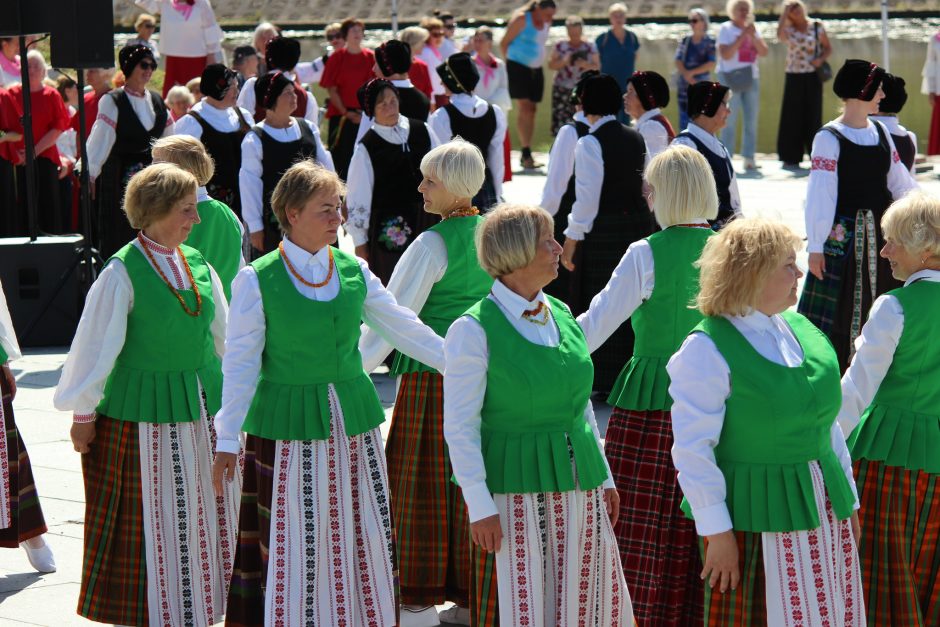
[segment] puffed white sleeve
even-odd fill
[[[315,125],[319,123],[319,107],[315,96],[310,90],[306,90],[307,99],[304,117],[306,119]]]
[[[589,399],[585,406],[584,417],[585,420],[591,428],[607,469],[607,477],[602,486],[605,489],[612,489],[616,487],[610,470],[609,463],[604,453],[604,446],[602,442],[592,403]]]
[[[425,231],[418,236],[407,248],[395,266],[387,288],[394,296],[398,304],[415,312],[421,311],[435,283],[441,280],[447,268],[447,251],[443,240],[437,232]],[[372,372],[387,356],[392,348],[378,333],[363,325],[359,346],[366,372]]]
[[[505,171],[504,150],[505,135],[507,130],[507,120],[504,112],[496,105],[491,105],[494,109],[496,120],[496,129],[488,147],[487,162],[490,171],[497,200],[502,200],[502,190]]]
[[[938,63],[940,59],[938,59],[937,47],[932,36],[927,43],[927,51],[925,63],[922,70],[923,79],[921,88],[922,94],[938,94],[937,73]]]
[[[891,135],[883,126],[891,152],[891,165],[888,173],[887,182],[887,186],[894,200],[898,200],[910,191],[919,187],[916,181],[911,175],[910,171],[901,160]],[[876,124],[882,124],[879,122],[873,122]]]
[[[443,339],[421,321],[413,311],[398,304],[394,295],[385,288],[380,279],[373,274],[364,260],[358,259],[367,287],[367,293],[362,314],[363,322],[376,332],[392,346],[409,356],[441,372],[444,370]]]
[[[0,348],[7,358],[0,360],[0,364],[20,358],[22,355],[15,333],[15,331],[9,311],[2,285],[0,285]]]
[[[444,349],[447,366],[443,376],[444,408],[443,429],[455,478],[461,487],[471,523],[498,514],[495,502],[486,484],[486,473],[482,450],[481,429],[482,419],[481,414],[486,388],[489,355],[485,331],[474,319],[464,316],[456,320],[450,327],[446,336]]]
[[[846,440],[838,421],[834,421],[830,431],[830,441],[834,452],[846,477],[852,491],[854,499],[853,509],[857,511],[860,507],[859,499],[854,474],[851,455],[848,449]]]
[[[60,411],[72,411],[76,417],[87,417],[93,415],[104,394],[105,385],[123,348],[126,336],[127,318],[133,306],[133,288],[124,264],[116,259],[106,265],[89,291],[82,314],[53,399],[54,406]]]
[[[430,144],[432,149],[437,147],[443,144],[441,140],[430,126],[425,122],[423,122],[428,132],[430,140]]]
[[[262,142],[253,131],[246,134],[241,145],[242,158],[239,175],[239,185],[242,208],[242,216],[250,233],[263,232],[263,189],[262,176],[263,170],[262,163],[263,153]]]
[[[574,150],[577,140],[577,132],[571,124],[565,124],[560,128],[550,151],[545,183],[541,197],[540,206],[553,216],[557,214],[562,197],[567,190],[569,180],[574,170]]]
[[[428,126],[441,141],[446,142],[450,141],[452,137],[452,131],[449,116],[445,108],[441,107],[432,112],[429,117],[428,122]]]
[[[161,137],[167,137],[175,134],[175,123],[172,117],[168,112],[166,123]]]
[[[210,326],[210,330],[212,334],[216,353],[220,359],[224,357],[225,347],[226,325],[228,313],[228,302],[221,281],[212,265],[209,266],[211,280],[213,301],[215,305],[214,317]]]
[[[904,314],[900,302],[893,296],[885,294],[877,298],[871,308],[868,319],[855,342],[856,353],[849,367],[842,378],[842,404],[837,421],[846,440],[859,423],[861,416],[870,405],[891,365],[903,330],[904,322]]]
[[[239,453],[241,446],[240,437],[241,429],[256,390],[265,343],[266,324],[258,279],[253,267],[247,266],[238,272],[232,284],[232,296],[225,341],[225,353],[222,361],[223,383],[221,408],[214,419],[217,435],[216,452]]]
[[[95,179],[100,175],[102,168],[108,157],[114,144],[116,136],[116,126],[118,119],[118,111],[113,99],[106,95],[99,100],[97,117],[93,124],[86,143],[89,172],[90,178]]]
[[[352,239],[355,247],[367,244],[368,240],[368,232],[371,215],[372,196],[374,185],[374,174],[368,150],[364,144],[358,143],[355,148],[350,164],[347,177],[347,194],[346,198],[347,216],[345,227]]]
[[[193,137],[197,139],[201,139],[202,133],[202,127],[196,119],[191,115],[185,115],[176,121],[174,131],[176,135],[184,135]]]
[[[575,240],[583,240],[586,233],[590,232],[599,209],[600,193],[603,182],[604,164],[600,144],[592,135],[586,135],[578,140],[575,150],[575,178],[576,198],[568,218],[568,225],[564,232],[566,237]]]
[[[322,139],[319,128],[316,122],[312,122],[308,120],[307,124],[314,136],[317,148],[316,159],[323,167],[335,173],[335,167],[331,153],[324,145]]]
[[[726,503],[726,481],[714,457],[714,449],[719,440],[724,421],[726,400],[730,395],[730,369],[712,340],[704,333],[692,333],[666,365],[671,381],[669,392],[673,399],[672,418],[674,441],[672,455],[680,486],[691,507],[699,536],[709,536],[732,529],[732,521]]]
[[[680,145],[689,147],[697,150],[697,148],[693,141],[687,136],[679,135],[672,141],[670,145]]]
[[[830,132],[821,129],[816,135],[813,142],[811,158],[812,162],[811,169],[808,179],[805,215],[805,223],[807,235],[807,253],[822,253],[824,245],[832,229],[835,217],[838,189],[837,169],[840,150],[838,139]]]
[[[361,140],[365,135],[371,128],[373,124],[372,118],[368,116],[364,113],[362,113],[360,122],[355,140],[355,145],[358,145]]]
[[[242,108],[250,112],[254,112],[256,108],[256,99],[254,90],[254,86],[257,81],[257,77],[251,77],[246,80],[240,91],[236,102],[237,106]]]
[[[203,37],[203,41],[207,55],[220,52],[221,50],[221,43],[224,37],[224,33],[218,23],[210,2],[210,0],[205,0],[201,12],[201,20]]]
[[[497,82],[497,86],[491,95],[489,101],[501,107],[505,114],[512,108],[512,102],[509,94],[508,81],[508,71],[505,63],[499,63],[495,75]]]
[[[576,318],[585,335],[588,347],[591,352],[596,350],[624,323],[641,304],[651,296],[654,288],[654,261],[651,248],[646,240],[642,239],[631,244],[621,259],[604,289],[593,297],[588,310]]]
[[[646,144],[647,154],[647,162],[667,148],[669,144],[669,139],[665,128],[657,122],[644,125],[643,136]]]

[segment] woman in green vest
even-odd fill
[[[397,353],[390,372],[400,378],[386,451],[398,548],[403,627],[413,624],[436,624],[439,619],[435,606],[451,601],[457,605],[442,612],[440,621],[461,624],[469,620],[468,602],[470,562],[469,522],[460,489],[451,480],[452,472],[443,435],[443,377],[438,370]],[[473,236],[482,218],[471,202],[484,182],[485,163],[477,146],[459,139],[430,150],[421,161],[423,180],[418,188],[424,199],[424,211],[441,220],[416,238],[401,257],[387,286],[400,305],[410,308],[437,333],[443,336],[452,322],[488,293],[494,281],[479,265]],[[368,330],[361,339],[360,348],[367,371],[384,360],[391,348],[376,331]]]
[[[200,251],[220,277],[227,299],[231,297],[231,284],[236,274],[245,264],[242,252],[243,228],[241,222],[227,204],[209,196],[205,187],[212,178],[215,164],[201,142],[193,137],[185,135],[173,135],[157,140],[153,145],[152,154],[155,161],[175,164],[195,177],[199,186],[197,193],[197,210],[201,220],[195,225],[184,243]]]
[[[196,202],[197,182],[193,175],[169,163],[151,165],[129,179],[123,207],[138,236],[112,256],[87,295],[85,307],[54,397],[56,409],[73,412],[71,437],[75,450],[81,454],[85,493],[84,548],[78,614],[94,621],[124,625],[208,626],[222,619],[235,547],[241,480],[228,484],[223,492],[214,494],[211,480],[214,433],[212,418],[220,406],[227,301],[219,278],[200,252],[183,243],[200,220]]]
[[[856,344],[856,354],[842,381],[843,400],[839,420],[854,460],[860,498],[862,580],[867,600],[869,626],[923,627],[940,624],[940,546],[940,342],[935,325],[940,308],[940,200],[915,191],[890,206],[880,222],[886,241],[880,255],[889,260],[893,276],[905,284],[876,299]]]
[[[577,318],[591,351],[600,346],[629,317],[636,337],[633,356],[622,369],[608,401],[613,407],[606,434],[605,454],[620,494],[622,513],[615,528],[622,562],[638,624],[676,627],[700,620],[702,608],[701,560],[694,525],[679,510],[681,495],[670,453],[673,443],[666,363],[702,316],[690,306],[698,290],[699,272],[694,265],[712,232],[708,222],[717,217],[718,205],[715,184],[708,162],[696,149],[674,145],[652,159],[646,170],[654,215],[662,230],[630,245],[605,288],[593,298],[589,310]]]
[[[235,625],[334,625],[343,617],[347,624],[390,626],[397,624],[394,537],[380,427],[386,416],[358,349],[361,322],[378,331],[388,342],[411,357],[438,370],[443,370],[443,341],[410,310],[400,306],[362,260],[335,248],[344,185],[336,174],[309,160],[290,166],[273,191],[272,207],[284,236],[278,248],[240,271],[234,282],[223,371],[225,376],[222,409],[216,417],[218,434],[213,478],[219,491],[231,477],[244,475],[245,489],[239,521],[239,539],[226,620]],[[247,434],[241,466],[242,430]]]
[[[495,279],[491,292],[451,325],[445,338],[444,431],[456,480],[460,483],[468,510],[473,543],[496,560],[472,560],[474,593],[471,625],[633,625],[633,614],[612,526],[617,518],[620,501],[604,457],[590,399],[594,371],[585,337],[566,305],[541,291],[557,274],[562,247],[555,241],[552,217],[542,208],[520,205],[500,205],[485,217],[476,234],[477,256],[484,270]],[[486,594],[495,576],[499,602]]]
[[[705,625],[825,626],[860,627],[866,623],[856,542],[858,538],[857,499],[849,455],[836,418],[841,401],[838,357],[825,335],[801,315],[789,310],[797,301],[797,281],[804,275],[796,265],[796,250],[802,240],[783,224],[761,219],[738,219],[707,241],[700,259],[700,290],[696,301],[703,318],[668,363],[674,442],[672,455],[684,496],[683,509],[694,518],[697,531],[704,539]]]

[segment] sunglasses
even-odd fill
[[[435,31],[431,33],[431,37],[438,38],[444,37],[443,36],[443,32],[439,31]]]
[[[155,29],[155,24],[149,23],[144,23],[146,24],[142,24],[141,26],[146,29]]]
[[[148,62],[145,61],[138,64],[140,68],[145,71],[150,70],[156,70],[158,66],[156,63]]]

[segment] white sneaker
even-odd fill
[[[25,549],[29,562],[35,570],[41,573],[55,573],[57,569],[53,553],[49,544],[44,541],[43,547],[37,548],[31,548],[27,542],[20,543],[20,546]]]
[[[457,625],[469,626],[471,617],[469,608],[463,608],[453,605],[453,606],[438,613],[439,618],[442,623],[447,623]]]
[[[403,605],[401,608],[399,627],[438,627],[440,624],[436,608],[432,606],[421,608],[415,608]]]

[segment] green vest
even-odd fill
[[[718,444],[714,448],[715,459],[726,480],[726,502],[735,531],[764,532],[782,532],[814,529],[821,526],[808,462],[818,461],[822,471],[826,491],[839,520],[852,516],[855,497],[831,444],[831,429],[841,405],[840,371],[835,352],[827,338],[802,315],[789,311],[782,314],[803,349],[803,364],[792,368],[777,364],[761,356],[731,322],[721,317],[707,317],[694,329],[709,335],[730,368],[731,394],[726,402],[724,421]],[[689,514],[688,502],[683,501],[682,508]]]
[[[273,440],[326,440],[331,432],[328,386],[333,383],[344,417],[346,435],[353,436],[371,430],[384,421],[384,412],[373,384],[364,370],[358,346],[363,306],[368,288],[355,257],[332,248],[336,270],[340,283],[339,294],[328,302],[312,300],[300,294],[292,282],[278,249],[251,263],[256,271],[265,315],[265,342],[259,381],[243,427],[246,433]]]
[[[903,330],[891,365],[872,402],[862,416],[859,425],[848,440],[853,459],[866,459],[884,462],[888,465],[940,475],[940,337],[936,329],[937,314],[940,310],[940,283],[922,280],[887,293],[898,299],[904,312]]]
[[[227,299],[231,299],[231,284],[239,269],[242,251],[242,234],[238,219],[227,205],[218,200],[210,199],[198,203],[197,208],[200,218],[200,223],[194,225],[186,241],[187,245],[199,250],[215,270],[222,284]]]
[[[666,364],[688,334],[702,319],[700,312],[691,305],[698,291],[699,271],[693,264],[697,261],[708,238],[715,233],[707,228],[672,227],[647,237],[654,259],[655,283],[651,296],[636,309],[631,319],[635,334],[634,353],[631,359],[623,368],[608,399],[608,403],[622,409],[639,411],[671,409],[672,401],[668,394],[669,380]]]
[[[481,438],[487,485],[492,493],[564,492],[576,489],[589,490],[601,485],[607,479],[607,468],[591,427],[584,418],[584,410],[590,399],[594,369],[583,333],[566,306],[560,301],[549,296],[548,301],[560,334],[560,345],[556,347],[541,346],[528,341],[514,328],[497,304],[485,297],[466,313],[479,322],[486,334],[489,353],[486,390],[482,408]],[[569,444],[577,471],[577,487],[573,476]]]
[[[215,315],[215,311],[209,267],[200,252],[183,244],[180,249],[185,256],[202,299],[202,313],[197,317],[188,315],[142,252],[133,244],[127,244],[112,256],[124,264],[133,288],[133,307],[127,318],[127,328],[123,346],[104,388],[104,395],[96,410],[100,414],[116,419],[134,422],[169,423],[193,422],[200,418],[200,383],[205,394],[208,414],[213,416],[221,406],[221,364],[216,354],[210,327]],[[196,305],[193,289],[179,291],[188,307],[195,311]]]
[[[419,314],[420,319],[441,337],[445,336],[449,326],[471,306],[487,295],[494,281],[479,265],[474,240],[475,231],[483,216],[454,217],[442,221],[427,229],[438,233],[443,239],[447,254],[447,266],[444,276],[433,287]],[[398,351],[393,362],[391,374],[396,375],[415,372],[439,372],[434,369]]]
[[[8,360],[8,354],[2,345],[0,345],[0,365],[5,364]]]

